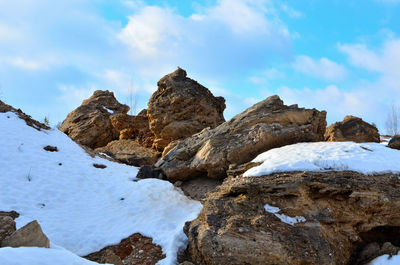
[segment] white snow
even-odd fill
[[[108,107],[103,106],[103,110],[104,108],[108,113],[113,114],[114,114],[114,111],[110,109],[106,108]]]
[[[0,248],[0,264],[5,265],[67,265],[94,265],[99,263],[92,262],[76,255],[68,251],[63,249],[59,249],[30,247],[26,247],[14,248],[7,247],[5,248]]]
[[[51,242],[81,256],[97,251],[109,245],[117,244],[123,239],[135,233],[153,238],[153,242],[160,245],[167,257],[158,264],[175,264],[178,249],[185,246],[187,239],[182,230],[185,222],[196,218],[202,207],[200,203],[187,198],[170,183],[156,179],[136,180],[137,168],[115,163],[99,157],[92,158],[68,137],[58,130],[38,131],[28,126],[12,112],[0,113],[0,211],[14,210],[22,215],[16,220],[18,228],[33,220],[38,221]],[[48,152],[42,148],[48,145],[57,146],[59,152]],[[93,163],[106,165],[104,169],[94,168]]]
[[[394,255],[396,256],[389,257],[389,255],[384,255],[377,258],[372,261],[369,265],[400,265],[400,254],[398,255]]]
[[[300,143],[272,149],[257,156],[253,161],[263,163],[260,165],[252,168],[245,172],[243,176],[261,176],[279,172],[300,171],[312,171],[316,172],[329,171],[342,171],[347,170],[359,172],[364,174],[385,173],[400,173],[400,151],[390,148],[378,143],[331,142],[317,142],[313,143]]]
[[[306,220],[303,216],[299,216],[291,217],[284,214],[279,214],[280,210],[281,211],[279,207],[275,207],[268,204],[267,203],[264,207],[266,211],[273,214],[283,222],[292,226],[293,226],[298,223],[305,222],[306,222]]]

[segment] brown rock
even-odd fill
[[[390,140],[388,144],[388,148],[389,146],[390,148],[400,150],[400,135],[396,135],[394,136],[390,139]]]
[[[117,160],[121,162],[129,165],[136,166],[151,165],[155,163],[158,159],[159,154],[152,149],[144,147],[132,140],[116,140],[109,143],[105,147],[97,148],[96,151],[104,153]]]
[[[153,265],[165,257],[160,246],[153,244],[151,238],[145,237],[137,233],[121,241],[118,245],[106,247],[98,252],[92,253],[85,257],[86,259],[100,263],[107,263],[117,265],[133,265],[137,264],[148,265]]]
[[[9,236],[14,232],[16,231],[16,224],[13,218],[9,216],[0,216],[0,246],[3,239]]]
[[[213,129],[205,129],[201,132],[180,142],[154,165],[163,170],[169,180],[184,180],[198,176],[206,175],[211,178],[225,178],[230,164],[242,164],[251,161],[259,154],[270,149],[299,142],[322,141],[326,126],[326,112],[313,109],[307,109],[284,105],[278,96],[272,96],[262,101],[226,122]]]
[[[115,99],[113,92],[97,90],[89,99],[83,101],[81,106],[70,113],[68,115],[61,125],[60,130],[67,134],[67,135],[80,144],[93,148],[101,147],[113,140],[118,139],[119,133],[112,125],[110,119],[111,115],[120,113],[125,114],[128,112],[129,108],[128,106],[121,104]]]
[[[207,127],[213,128],[224,122],[223,112],[225,108],[225,100],[221,97],[214,97],[209,90],[195,81],[187,77],[186,71],[180,68],[174,72],[165,76],[158,82],[158,90],[153,94],[148,103],[148,114],[151,131],[155,134],[154,146],[157,150],[161,151],[172,141],[188,137],[198,132]]]
[[[374,126],[364,121],[360,118],[348,115],[350,116],[346,116],[342,122],[337,122],[329,126],[326,131],[324,137],[326,141],[335,141],[339,142],[343,141],[364,142],[380,142],[380,136],[377,128]]]
[[[32,221],[23,227],[19,229],[6,238],[1,242],[1,247],[38,247],[49,248],[50,244],[49,240],[42,230],[40,226],[37,221]]]
[[[278,264],[291,264],[295,265],[306,264],[330,264],[345,265],[350,264],[359,265],[380,255],[394,253],[397,249],[392,246],[399,247],[400,225],[400,179],[392,174],[368,176],[352,172],[305,173],[283,173],[260,177],[245,177],[229,178],[214,192],[208,195],[203,205],[203,209],[198,218],[191,222],[186,223],[184,230],[189,240],[188,254],[192,262],[199,265]],[[281,221],[278,216],[265,210],[265,204],[280,208],[278,213],[291,217],[304,217],[305,221],[291,225]]]

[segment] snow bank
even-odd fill
[[[280,210],[281,211],[279,207],[276,207],[266,204],[264,207],[266,211],[273,214],[283,222],[292,226],[293,226],[298,223],[302,222],[306,222],[306,219],[302,216],[289,217],[289,216],[283,214],[279,214]]]
[[[261,176],[279,172],[300,171],[312,171],[316,172],[327,171],[343,171],[347,170],[359,172],[364,174],[385,173],[400,173],[400,151],[392,149],[378,143],[331,142],[318,142],[314,143],[300,143],[270,150],[259,155],[252,161],[263,163],[260,165],[252,168],[245,172],[243,176]]]
[[[81,256],[97,251],[109,245],[117,244],[122,239],[136,233],[153,238],[153,242],[160,245],[167,256],[160,264],[175,264],[177,250],[186,245],[187,239],[182,230],[185,222],[196,218],[201,209],[201,204],[186,197],[168,182],[154,179],[136,180],[137,168],[116,163],[97,157],[93,158],[64,134],[58,130],[38,131],[28,126],[13,113],[0,113],[0,188],[0,210],[5,211],[15,210],[22,215],[16,220],[18,228],[36,218],[51,242]],[[46,145],[57,146],[59,152],[50,152],[43,149]],[[104,169],[93,167],[94,163],[105,165]]]
[[[400,255],[398,255],[392,256],[390,259],[389,255],[383,255],[373,260],[369,265],[400,265]]]

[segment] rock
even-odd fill
[[[224,122],[223,112],[225,108],[225,99],[221,97],[214,97],[209,90],[195,81],[187,77],[186,71],[180,68],[174,72],[165,76],[158,81],[158,90],[152,95],[148,104],[148,116],[151,130],[155,136],[153,147],[161,151],[172,141],[188,137],[198,132],[207,127],[213,128]]]
[[[396,249],[387,246],[383,247],[385,242],[389,242],[395,246],[399,247],[400,225],[400,178],[391,174],[368,176],[353,172],[328,172],[320,173],[283,173],[260,177],[243,177],[229,178],[204,200],[202,211],[196,220],[186,223],[184,230],[189,239],[188,254],[192,262],[196,264],[218,265],[259,264],[320,264],[362,264],[362,254],[368,252],[369,259],[385,254],[393,253]],[[280,220],[289,221],[288,217],[297,217],[298,223],[289,224]],[[265,209],[266,204],[279,208],[275,212],[269,207],[269,213]],[[377,243],[379,247],[369,247],[371,243]]]
[[[140,168],[136,177],[140,179],[154,178],[158,179],[165,180],[167,179],[163,171],[152,166],[145,165]]]
[[[107,144],[107,146],[98,148],[95,150],[98,152],[104,153],[121,162],[130,165],[135,166],[152,165],[158,160],[159,154],[155,151],[149,148],[144,147],[132,140],[116,140]]]
[[[111,141],[119,138],[119,131],[113,127],[110,120],[110,116],[118,113],[126,114],[130,110],[128,106],[119,103],[114,96],[113,92],[96,90],[89,99],[83,101],[81,106],[70,113],[60,126],[60,130],[65,133],[71,138],[77,142],[93,149],[107,145]]]
[[[115,114],[110,117],[113,127],[119,131],[119,140],[129,139],[137,141],[141,145],[145,147],[151,148],[153,144],[154,139],[154,135],[149,127],[149,121],[147,115],[147,110],[145,109],[140,112],[137,116],[133,116],[122,114]]]
[[[6,238],[1,242],[1,247],[38,247],[49,248],[50,244],[49,240],[42,230],[40,226],[37,221],[32,221],[23,227],[19,229]]]
[[[15,220],[15,219],[19,217],[19,213],[18,213],[14,211],[6,212],[4,211],[0,211],[0,217],[8,216]]]
[[[205,198],[207,193],[214,191],[222,182],[221,180],[205,178],[197,178],[189,180],[180,183],[179,187],[181,188],[185,195],[195,200],[201,201]]]
[[[107,263],[117,265],[133,265],[135,264],[152,265],[156,264],[157,262],[165,257],[160,246],[153,244],[151,238],[145,237],[137,233],[121,241],[118,245],[107,247],[103,249],[98,252],[93,253],[85,257],[86,259],[100,263]]]
[[[3,239],[9,236],[14,232],[16,231],[16,224],[13,218],[9,216],[0,216],[0,246]]]
[[[400,150],[400,135],[396,135],[394,136],[390,139],[390,140],[388,144],[388,148],[389,146],[390,148]]]
[[[273,96],[256,104],[239,115],[213,129],[205,129],[201,132],[179,142],[161,159],[154,166],[161,169],[170,181],[184,180],[198,176],[207,176],[211,178],[226,178],[226,172],[231,164],[241,164],[249,162],[259,154],[270,149],[299,142],[321,141],[326,128],[326,112],[313,109],[306,109],[295,106],[286,106],[278,96]]]
[[[348,115],[350,116],[346,116],[342,122],[337,122],[329,126],[326,131],[324,137],[326,141],[351,141],[359,143],[362,142],[380,142],[380,136],[377,128],[374,126],[364,121],[360,118]]]

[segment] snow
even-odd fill
[[[114,111],[113,110],[106,108],[108,107],[103,106],[103,109],[107,111],[108,113],[113,114],[114,114]]]
[[[316,142],[314,143],[300,143],[272,149],[257,156],[252,162],[262,163],[261,165],[254,167],[245,172],[244,176],[252,177],[267,175],[280,172],[301,171],[311,171],[315,172],[332,171],[343,171],[347,170],[359,172],[364,174],[385,173],[400,173],[400,151],[390,148],[378,143],[331,142]]]
[[[389,257],[389,255],[384,255],[377,258],[372,261],[369,265],[400,265],[400,254],[398,255],[394,255],[396,256]]]
[[[0,264],[5,265],[67,265],[94,265],[99,263],[92,262],[76,255],[66,250],[62,249],[54,249],[31,247],[27,247],[13,248],[7,247],[5,248],[0,248]]]
[[[306,219],[302,216],[289,217],[289,216],[283,214],[279,214],[280,210],[281,211],[279,207],[275,207],[268,204],[267,203],[264,207],[266,211],[273,214],[283,222],[292,226],[293,226],[298,223],[305,222],[306,222]]]
[[[0,113],[0,185],[2,189],[0,195],[0,210],[5,211],[16,210],[21,216],[16,220],[18,228],[33,220],[37,220],[52,243],[60,246],[80,256],[97,251],[107,246],[117,244],[123,239],[135,233],[139,233],[152,238],[154,243],[159,244],[167,257],[158,264],[176,264],[176,252],[187,244],[187,239],[182,230],[185,222],[196,218],[202,207],[200,203],[187,198],[169,182],[154,179],[136,180],[137,168],[109,161],[99,157],[92,158],[81,148],[63,133],[57,130],[38,131],[28,126],[12,112]],[[48,152],[42,148],[48,145],[57,146],[59,152]],[[93,167],[94,163],[105,165],[104,169]]]

